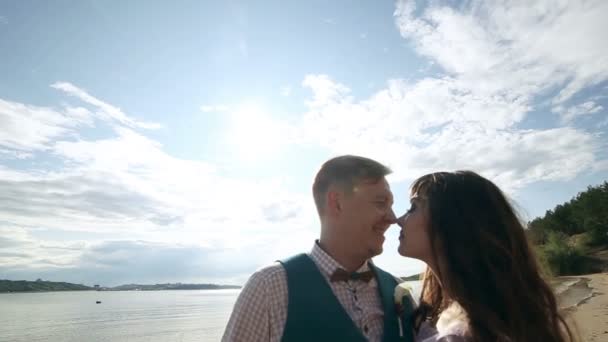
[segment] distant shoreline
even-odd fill
[[[35,281],[17,280],[0,280],[0,293],[26,293],[49,292],[82,291],[153,291],[176,290],[213,290],[236,289],[240,289],[242,286],[232,285],[204,284],[187,284],[177,283],[155,284],[151,285],[145,284],[129,284],[111,287],[107,287],[96,285],[91,287],[86,285],[63,282],[55,282],[40,280]]]
[[[0,291],[0,294],[23,293],[38,293],[61,292],[153,292],[158,291],[156,292],[163,291],[209,291],[232,290],[239,290],[243,287],[231,287],[229,288],[219,288],[197,289],[169,289],[147,290],[97,290],[93,289],[81,290],[36,290],[14,291]]]

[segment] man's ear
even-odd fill
[[[328,190],[326,197],[327,209],[328,213],[332,216],[337,216],[342,210],[342,197],[339,191],[331,190],[329,192]]]

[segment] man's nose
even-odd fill
[[[395,214],[391,207],[389,208],[386,215],[386,220],[392,224],[397,223],[397,219]]]

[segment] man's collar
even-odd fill
[[[325,251],[321,247],[318,240],[316,240],[312,249],[309,256],[313,259],[320,269],[322,273],[329,277],[339,268],[346,269],[338,262]],[[364,272],[370,270],[369,263],[371,263],[371,258],[361,266],[356,272]]]

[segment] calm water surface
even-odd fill
[[[90,341],[94,342],[111,341],[218,341],[228,320],[231,310],[240,290],[182,290],[178,291],[76,292],[18,293],[0,294],[0,341]],[[96,305],[97,299],[103,302]]]

